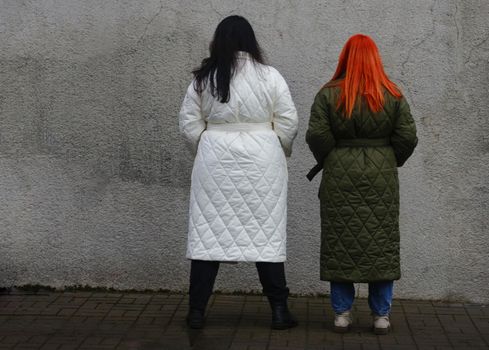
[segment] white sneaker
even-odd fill
[[[390,323],[389,316],[387,315],[383,316],[375,315],[373,317],[373,323],[374,333],[378,335],[383,335],[388,334],[388,333],[390,329]]]
[[[334,331],[338,333],[344,333],[348,331],[352,323],[351,311],[346,311],[344,312],[339,314],[335,314],[334,327]]]

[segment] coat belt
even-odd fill
[[[262,130],[273,130],[272,122],[259,122],[253,123],[249,123],[207,123],[206,130],[219,131],[240,132],[240,131],[244,132]]]
[[[343,147],[384,147],[390,145],[390,138],[377,138],[373,139],[363,138],[357,138],[355,139],[342,139],[336,140],[336,147],[342,148]],[[322,164],[318,163],[312,168],[306,176],[310,182],[323,168]]]
[[[389,146],[390,144],[390,139],[388,138],[377,138],[373,139],[363,138],[357,138],[353,139],[340,139],[336,141],[336,147],[376,147]]]

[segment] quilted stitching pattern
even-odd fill
[[[197,151],[193,169],[190,200],[187,257],[191,259],[229,261],[263,261],[278,262],[286,260],[287,182],[288,175],[283,145],[291,144],[297,132],[297,114],[285,81],[275,69],[260,65],[253,65],[245,55],[241,55],[241,66],[230,84],[230,101],[224,104],[216,101],[209,91],[204,91],[202,96],[197,96],[191,85],[184,100],[180,114],[180,130]],[[202,121],[215,123],[274,122],[274,130],[242,132],[220,131],[206,131]],[[282,146],[277,136],[281,136]]]
[[[285,240],[287,185],[287,170],[284,156],[275,134],[271,131],[247,133],[241,132],[224,132],[215,131],[203,133],[192,177],[190,213],[190,229],[187,256],[196,259],[208,260],[255,261],[285,261]]]
[[[324,167],[320,190],[322,232],[321,247],[321,279],[334,281],[365,282],[400,279],[399,250],[399,187],[395,156],[397,145],[378,147],[334,147],[334,139],[369,138],[385,138],[397,133],[404,135],[403,145],[413,151],[417,141],[414,123],[402,123],[403,119],[413,121],[410,113],[400,113],[393,98],[387,101],[383,111],[373,115],[367,108],[357,108],[351,119],[346,119],[337,113],[334,107],[334,97],[337,93],[336,89],[323,89],[318,95],[312,110],[307,139],[312,151],[317,155],[324,154]]]
[[[325,274],[346,279],[354,279],[358,282],[376,280],[386,275],[386,270],[395,272],[389,278],[394,279],[398,275],[399,259],[399,241],[398,218],[399,206],[398,183],[395,169],[378,171],[376,170],[385,168],[384,162],[376,164],[372,161],[370,167],[366,167],[368,154],[380,152],[377,148],[366,149],[356,148],[343,148],[332,152],[332,161],[335,171],[326,171],[321,199],[323,203],[322,211],[326,213],[327,218],[324,227],[327,237],[323,241],[322,252]]]

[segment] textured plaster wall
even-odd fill
[[[318,177],[310,184],[304,176],[314,162],[304,141],[310,105],[319,87],[331,77],[342,45],[350,35],[359,32],[370,34],[378,42],[388,74],[404,89],[418,126],[420,143],[413,157],[400,172],[401,186],[402,279],[396,284],[397,297],[489,302],[489,182],[488,90],[489,76],[489,2],[483,0],[299,1],[150,1],[0,0],[0,286],[39,284],[60,287],[76,284],[120,288],[186,290],[189,265],[185,253],[189,181],[192,162],[178,133],[177,113],[192,70],[207,53],[208,43],[219,20],[230,14],[242,14],[250,20],[271,64],[277,67],[288,81],[300,115],[300,130],[289,165],[290,179],[287,274],[292,293],[327,293],[328,284],[319,280],[319,213],[317,197]],[[260,289],[253,264],[222,265],[216,288],[227,291]]]

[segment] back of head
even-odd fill
[[[333,77],[328,85],[339,85],[341,90],[337,105],[337,109],[342,109],[346,118],[351,118],[352,113],[357,102],[358,98],[363,98],[371,111],[376,112],[380,111],[383,107],[384,103],[384,91],[386,90],[392,95],[397,98],[401,98],[401,93],[399,89],[387,76],[384,70],[379,51],[375,43],[369,36],[361,34],[356,34],[350,38],[345,45],[339,57],[338,65]]]
[[[200,94],[209,82],[212,95],[216,97],[223,103],[229,102],[229,85],[237,64],[237,52],[242,51],[247,52],[255,62],[263,63],[262,53],[255,36],[253,29],[250,24],[244,17],[233,15],[222,20],[217,27],[212,41],[210,45],[210,56],[203,60],[200,67],[193,71],[196,81],[196,89]]]

